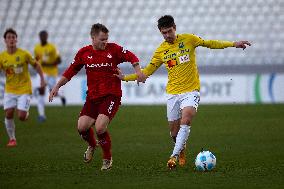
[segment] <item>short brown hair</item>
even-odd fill
[[[5,32],[3,36],[5,40],[8,33],[12,33],[12,34],[16,35],[17,38],[17,34],[16,31],[12,28],[8,28]]]
[[[108,33],[109,31],[105,25],[98,23],[97,23],[93,25],[92,26],[90,34],[92,36],[98,34],[99,32]]]

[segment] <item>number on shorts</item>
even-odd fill
[[[108,109],[108,112],[110,115],[113,108],[114,102],[112,100],[111,103]]]
[[[199,96],[194,95],[194,101],[198,104],[199,104],[200,98]]]

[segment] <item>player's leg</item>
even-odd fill
[[[107,131],[107,127],[109,124],[111,120],[115,115],[118,110],[121,103],[121,98],[115,96],[109,95],[100,103],[99,108],[99,114],[95,124],[97,136],[98,136],[99,143],[102,148],[103,154],[103,164],[101,170],[107,170],[111,168],[112,166],[112,158],[111,147],[112,143],[111,142],[111,138],[109,132]]]
[[[180,122],[180,127],[179,131],[177,135],[175,146],[173,151],[172,156],[180,156],[180,154],[185,147],[187,141],[189,136],[192,121],[197,112],[197,110],[199,103],[200,96],[199,92],[192,92],[188,93],[183,94],[180,99],[181,104],[180,108],[182,109],[181,114],[182,114]]]
[[[176,142],[176,139],[178,132],[180,128],[180,119],[173,121],[169,121],[170,133],[171,137],[173,140],[174,146]],[[180,166],[184,166],[186,163],[186,156],[185,152],[186,148],[186,145],[184,145],[183,149],[182,149],[178,158],[178,162]]]
[[[88,144],[87,150],[85,151],[84,156],[84,161],[85,163],[89,163],[93,158],[93,155],[97,144],[96,143],[95,134],[93,129],[92,127],[93,123],[94,125],[95,119],[85,115],[81,115],[78,120],[78,124],[77,128],[79,133],[83,140],[85,140]]]
[[[112,158],[111,147],[112,143],[111,142],[111,138],[109,132],[107,131],[107,127],[110,121],[109,117],[103,114],[99,114],[95,124],[97,136],[98,136],[98,141],[100,146],[101,146],[103,154],[103,165],[101,169],[104,170],[110,169],[112,166]]]
[[[96,142],[94,130],[92,127],[93,123],[94,124],[98,114],[96,106],[95,107],[94,102],[87,99],[80,113],[80,116],[79,116],[77,128],[80,135],[88,144],[88,147],[85,153],[84,154],[84,162],[88,163],[89,162],[92,160],[94,152],[95,149],[97,144]]]
[[[180,127],[180,119],[176,120],[167,122],[169,123],[170,135],[174,143],[176,142],[176,137]]]
[[[46,89],[45,87],[41,87],[40,84],[40,76],[37,74],[34,85],[35,86],[35,90],[34,90],[36,94],[37,103],[38,117],[38,121],[40,122],[44,122],[46,120],[45,109],[45,97]],[[45,80],[46,82],[46,76],[44,73]]]
[[[4,120],[6,129],[9,139],[9,141],[7,145],[9,147],[13,147],[17,145],[16,141],[15,132],[14,114],[15,109],[17,105],[17,100],[16,95],[4,93],[4,102],[3,100],[5,114],[5,118]]]
[[[84,154],[84,162],[88,163],[89,162],[92,160],[94,152],[96,145],[96,141],[93,128],[92,127],[95,121],[93,118],[86,115],[81,115],[78,120],[78,124],[77,128],[80,135],[88,144],[88,147],[85,153]]]
[[[171,136],[174,142],[174,144],[176,143],[176,139],[178,131],[179,131],[181,114],[180,113],[180,104],[178,100],[178,95],[168,95],[167,106],[167,116],[169,125],[170,133]],[[168,168],[172,169],[176,167],[178,156],[171,155],[170,158],[167,163]]]

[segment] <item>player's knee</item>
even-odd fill
[[[8,119],[13,119],[13,114],[6,114],[5,118]]]
[[[19,117],[18,117],[20,121],[26,121],[28,117],[27,116],[22,114],[23,115],[19,115]]]
[[[102,134],[106,131],[106,127],[102,126],[98,126],[97,128],[96,126],[96,132],[98,135]]]
[[[190,116],[185,116],[187,117],[183,117],[181,120],[181,123],[179,124],[184,125],[191,125],[192,119],[194,117]]]
[[[88,131],[87,130],[91,127],[89,125],[81,123],[78,123],[77,128],[79,133],[82,132]]]
[[[5,110],[5,117],[8,119],[13,119],[14,115],[14,110],[12,109],[7,109],[9,110]]]

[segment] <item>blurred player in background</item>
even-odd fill
[[[47,83],[48,89],[50,90],[55,86],[58,74],[58,64],[62,63],[61,62],[61,59],[59,54],[54,44],[48,42],[48,32],[43,30],[39,33],[40,43],[35,46],[34,50],[34,54],[36,58],[39,62],[41,64],[45,79]],[[45,109],[45,97],[46,87],[40,87],[39,82],[39,78],[37,78],[36,88],[36,92],[38,101],[37,105],[39,117],[38,118],[39,121],[42,122],[46,120]],[[63,107],[66,103],[66,100],[62,93],[59,96],[61,100]]]
[[[195,58],[195,48],[201,46],[213,49],[223,49],[229,47],[244,48],[245,50],[246,46],[251,44],[247,41],[240,41],[236,42],[212,40],[205,40],[193,34],[176,34],[176,27],[173,16],[165,15],[158,20],[158,28],[165,40],[156,50],[150,63],[142,71],[145,75],[149,76],[155,72],[163,63],[168,71],[168,83],[166,89],[168,95],[167,104],[167,116],[170,130],[170,134],[175,144],[173,151],[167,164],[167,166],[171,169],[175,168],[178,162],[180,166],[184,166],[186,162],[185,152],[187,139],[188,139],[193,118],[196,114],[200,98],[200,80]],[[127,81],[134,80],[138,77],[134,74],[124,76],[121,72],[117,76],[121,79]]]
[[[62,77],[57,83],[50,93],[49,100],[50,102],[57,93],[60,87],[64,85],[85,66],[88,88],[86,101],[80,113],[77,126],[79,134],[88,144],[88,148],[84,155],[84,160],[86,163],[91,161],[97,144],[94,133],[93,124],[95,127],[95,131],[98,138],[98,144],[102,147],[103,155],[103,164],[100,170],[106,170],[112,168],[111,138],[107,128],[110,122],[118,110],[121,103],[121,98],[122,94],[121,87],[121,80],[113,74],[118,74],[117,69],[117,65],[123,62],[131,62],[138,77],[137,81],[145,81],[146,77],[141,71],[138,58],[133,53],[114,43],[108,43],[109,31],[104,25],[97,23],[92,26],[90,34],[92,41],[92,45],[81,48],[77,53],[72,63],[69,68],[67,68]]]
[[[14,112],[17,108],[17,115],[20,120],[23,121],[27,120],[29,113],[30,104],[30,100],[32,92],[32,88],[30,76],[28,68],[28,64],[32,65],[40,76],[40,86],[43,87],[45,86],[44,76],[40,65],[33,58],[29,52],[17,47],[17,34],[15,30],[10,28],[5,31],[4,35],[4,39],[6,46],[7,50],[3,51],[0,55],[0,70],[4,70],[6,78],[4,98],[5,124],[6,128],[9,138],[8,147],[13,147],[17,145],[15,134]]]

